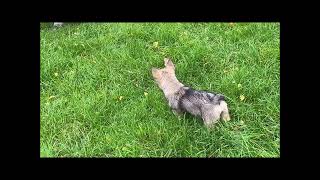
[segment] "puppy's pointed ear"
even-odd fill
[[[152,72],[153,76],[156,76],[159,70],[156,68],[152,68]]]
[[[174,64],[173,63],[169,58],[165,58],[164,61],[165,66],[168,67],[166,66],[173,67],[174,69]]]

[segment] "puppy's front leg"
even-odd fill
[[[174,114],[179,117],[180,116],[183,114],[182,111],[181,111],[178,109],[172,109],[173,114]]]

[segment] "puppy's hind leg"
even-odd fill
[[[174,115],[179,117],[183,115],[183,112],[181,110],[177,109],[172,109],[172,111]]]
[[[220,118],[221,110],[220,106],[209,104],[205,104],[201,109],[201,115],[205,125],[208,128],[213,128],[216,123],[217,123]]]
[[[229,121],[230,119],[229,111],[228,110],[227,103],[225,101],[221,101],[220,104],[220,106],[222,110],[221,114],[221,118],[225,121]]]

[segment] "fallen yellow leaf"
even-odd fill
[[[244,95],[240,95],[240,99],[242,102],[245,98],[245,96]]]
[[[149,94],[146,92],[144,92],[144,95],[147,96]]]
[[[55,98],[55,96],[50,96],[49,99]]]
[[[119,98],[120,102],[123,98],[123,96],[120,96]]]
[[[58,74],[58,73],[54,73],[54,74],[57,78]]]
[[[153,47],[158,47],[159,43],[158,42],[154,42],[153,45]]]

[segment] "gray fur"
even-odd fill
[[[202,91],[198,91],[194,90],[189,87],[185,87],[181,87],[177,93],[168,99],[170,107],[176,112],[187,112],[193,115],[198,116],[202,118],[206,126],[213,126],[219,119],[221,114],[228,110],[220,106],[226,104],[224,100],[224,96],[223,95],[210,92]],[[228,111],[224,114],[228,115]]]

